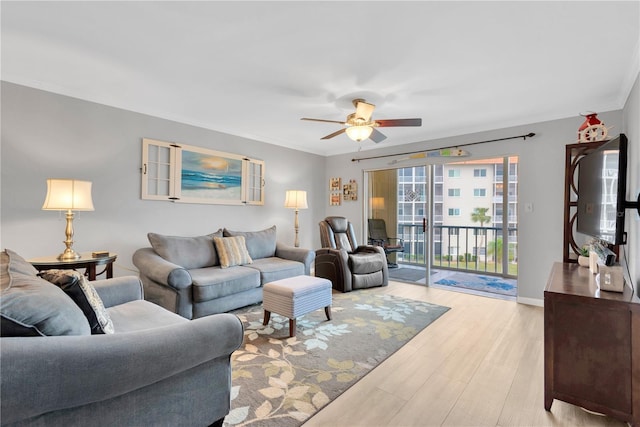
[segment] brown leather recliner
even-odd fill
[[[388,270],[386,257],[383,248],[370,245],[358,245],[352,225],[346,218],[333,216],[326,218],[319,223],[322,249],[316,250],[315,267],[315,275],[329,280],[333,283],[333,288],[342,292],[348,292],[353,290],[388,285]]]

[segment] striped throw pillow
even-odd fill
[[[248,264],[252,263],[252,259],[247,250],[244,236],[237,236],[233,237],[213,237],[221,267],[222,268],[226,268],[234,266]]]

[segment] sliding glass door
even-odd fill
[[[518,157],[501,157],[497,158],[455,162],[433,166],[434,179],[433,222],[433,250],[432,267],[440,269],[450,269],[513,278],[517,277],[517,220]]]
[[[390,276],[399,280],[428,284],[432,272],[439,278],[449,270],[481,275],[498,276],[512,279],[517,278],[517,221],[518,157],[500,157],[488,159],[467,160],[436,164],[404,167],[366,172],[367,186],[367,222],[372,219],[384,221],[386,233],[391,239],[397,238],[402,241],[402,251],[388,254]]]
[[[400,244],[402,251],[389,251],[388,258],[391,276],[409,281],[428,284],[426,279],[429,266],[429,258],[428,231],[427,226],[429,214],[429,202],[428,165],[372,171],[367,172],[368,194],[368,223],[372,219],[384,221],[389,245]],[[369,230],[367,236],[371,237]]]

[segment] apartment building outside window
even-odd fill
[[[513,276],[517,275],[517,157],[510,157],[506,162],[508,171],[507,188],[507,208],[506,217],[503,206],[505,159],[499,158],[433,165],[433,182],[429,183],[433,196],[432,218],[428,219],[433,229],[432,262],[435,267],[441,267],[443,259],[466,259],[485,263],[495,269],[489,272]],[[402,223],[417,227],[428,212],[426,203],[428,195],[426,166],[398,169],[398,201],[398,231],[401,235],[404,229]],[[485,210],[485,215],[478,218],[489,218],[486,222],[473,222],[472,213],[478,208]],[[508,251],[509,269],[501,261],[503,251]],[[415,200],[409,200],[406,195],[417,191],[421,195]],[[506,223],[507,233],[503,243],[503,219]]]

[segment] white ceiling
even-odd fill
[[[216,2],[1,2],[2,80],[318,154],[328,155],[414,142],[553,119],[576,116],[582,112],[621,109],[640,67],[640,1],[498,2],[331,2]],[[301,116],[343,121],[352,110],[351,99],[362,98],[377,105],[373,119],[423,118],[422,128],[380,128],[389,138],[380,144],[351,142],[344,134],[324,142],[320,138],[339,129],[339,124],[300,121]]]

